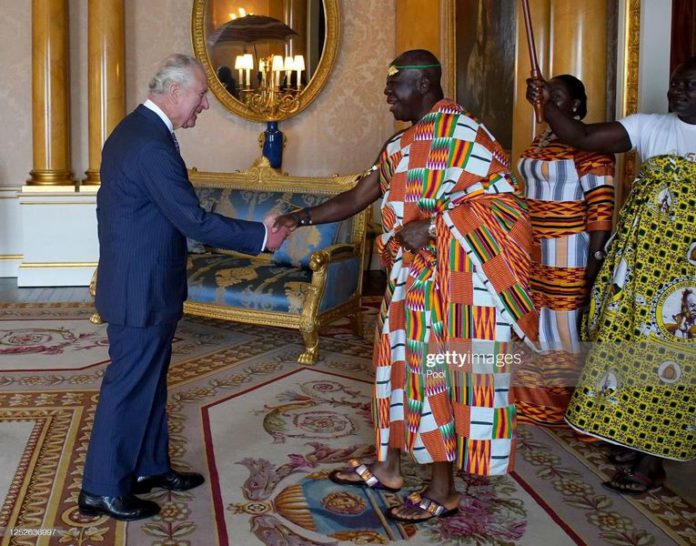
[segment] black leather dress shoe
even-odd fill
[[[148,492],[155,488],[161,488],[176,491],[185,491],[196,487],[204,483],[205,479],[202,475],[197,473],[179,472],[171,469],[168,473],[152,476],[142,476],[137,478],[133,489],[133,493],[138,494],[143,494]]]
[[[94,495],[81,491],[78,498],[78,509],[81,514],[87,516],[92,516],[105,515],[118,520],[130,521],[148,518],[160,513],[160,506],[154,502],[140,499],[133,495],[114,496],[116,497]]]

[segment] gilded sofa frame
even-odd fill
[[[347,302],[324,312],[318,313],[319,304],[326,288],[328,267],[332,263],[355,257],[359,257],[359,275],[365,268],[365,236],[369,207],[354,217],[349,244],[336,244],[313,253],[309,262],[312,278],[302,311],[299,315],[278,312],[262,311],[228,307],[223,305],[185,301],[184,312],[192,315],[259,325],[298,329],[304,341],[305,350],[298,358],[298,363],[312,365],[318,359],[319,329],[340,318],[349,317],[353,334],[362,337],[362,325],[360,309],[362,282],[358,280],[356,291]],[[266,191],[309,192],[314,194],[335,195],[352,188],[358,179],[356,175],[319,178],[288,176],[269,166],[265,158],[260,158],[253,166],[244,172],[226,173],[205,172],[195,169],[189,170],[189,178],[194,187],[209,187],[230,188],[249,191]],[[259,257],[270,261],[270,255]]]

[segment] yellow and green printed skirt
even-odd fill
[[[581,377],[566,413],[566,422],[579,431],[620,445],[659,457],[682,461],[696,458],[696,164],[679,156],[663,155],[652,158],[643,165],[621,214],[615,237],[609,246],[609,253],[593,288],[590,312],[584,326],[584,338],[592,345]]]

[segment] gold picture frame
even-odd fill
[[[282,121],[298,114],[309,106],[316,98],[326,84],[335,65],[342,35],[339,0],[323,0],[325,16],[325,43],[320,61],[313,76],[306,87],[300,94],[299,108],[291,113],[279,113],[275,115],[266,115],[255,112],[228,92],[217,77],[206,46],[205,25],[206,8],[208,0],[194,0],[192,11],[192,38],[194,54],[201,63],[206,73],[210,90],[220,103],[232,113],[250,121],[266,122],[271,121]]]
[[[638,112],[640,42],[641,26],[641,0],[623,0],[619,22],[620,26],[618,48],[622,52],[621,61],[621,69],[619,74],[617,103],[618,107],[616,114],[619,119]],[[635,151],[620,156],[616,171],[618,180],[615,181],[616,191],[616,199],[615,216],[618,216],[618,212],[627,197],[636,174],[637,164],[637,157]]]

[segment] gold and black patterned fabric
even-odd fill
[[[666,458],[683,461],[696,458],[696,164],[679,156],[664,155],[651,158],[643,166],[621,215],[616,235],[609,248],[609,253],[593,289],[589,318],[584,325],[586,338],[592,345],[581,379],[566,413],[566,421],[580,431],[639,451]]]

